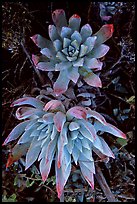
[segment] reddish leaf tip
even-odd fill
[[[76,14],[75,14],[70,18],[80,18],[80,16]]]

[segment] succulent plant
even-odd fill
[[[75,14],[69,19],[68,25],[67,22],[64,10],[60,9],[56,10],[52,14],[52,18],[55,25],[49,25],[49,36],[51,40],[45,38],[38,34],[31,37],[35,44],[40,48],[41,56],[32,55],[32,59],[37,68],[44,71],[58,71],[59,73],[58,77],[54,85],[54,92],[58,95],[64,93],[67,89],[70,81],[76,83],[80,76],[82,76],[84,81],[89,85],[95,87],[102,87],[102,83],[99,77],[95,72],[102,69],[103,63],[99,59],[106,55],[109,50],[109,46],[108,46],[103,43],[112,36],[113,32],[113,24],[107,24],[102,26],[99,31],[93,34],[91,26],[88,24],[83,25],[80,30],[81,17]]]
[[[94,179],[93,175],[95,174],[94,157],[93,159],[92,150],[102,159],[109,159],[109,157],[115,158],[113,153],[105,141],[102,137],[97,134],[100,132],[107,132],[115,136],[122,138],[126,138],[124,133],[114,126],[106,122],[105,118],[102,115],[88,107],[85,108],[78,106],[73,107],[66,111],[64,106],[61,101],[57,100],[52,100],[46,104],[37,98],[29,97],[25,97],[17,100],[12,103],[11,107],[17,106],[21,106],[16,111],[16,116],[18,120],[25,120],[20,123],[14,128],[6,139],[3,144],[4,145],[14,140],[18,140],[16,144],[11,151],[6,166],[9,167],[12,163],[16,161],[24,155],[26,155],[25,165],[25,169],[27,169],[37,160],[40,162],[39,165],[40,172],[42,176],[42,180],[45,182],[49,174],[53,159],[55,159],[56,182],[56,186],[59,199],[62,194],[65,185],[67,181],[71,171],[71,163],[75,162],[76,166],[79,162],[80,169],[84,177],[91,187],[94,188]]]

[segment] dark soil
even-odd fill
[[[103,60],[104,66],[100,74],[103,85],[103,89],[99,89],[89,87],[85,84],[81,87],[73,85],[75,97],[69,101],[68,106],[72,106],[75,104],[84,104],[85,98],[76,96],[82,92],[86,92],[94,94],[93,99],[86,98],[86,101],[91,100],[90,107],[103,114],[107,121],[113,124],[123,131],[127,136],[127,143],[121,145],[116,138],[112,138],[108,135],[105,136],[109,145],[116,156],[116,160],[110,159],[109,163],[98,162],[109,186],[117,201],[122,202],[131,202],[135,201],[135,3],[131,2],[109,2],[106,6],[104,2],[76,1],[66,1],[60,2],[56,1],[35,2],[20,2],[16,3],[12,2],[6,2],[2,3],[2,77],[2,140],[3,142],[12,129],[18,122],[15,116],[15,109],[10,107],[11,102],[25,95],[35,96],[48,87],[52,87],[52,80],[46,73],[41,71],[40,74],[36,72],[30,58],[31,54],[36,54],[40,51],[34,44],[30,38],[33,34],[40,34],[44,37],[48,38],[48,25],[52,24],[51,13],[56,9],[64,9],[66,13],[67,19],[76,13],[81,16],[82,21],[82,25],[89,23],[95,33],[103,24],[110,23],[114,24],[114,36],[105,43],[110,46],[110,50]],[[48,181],[43,184],[37,168],[37,162],[31,169],[24,172],[23,159],[13,164],[10,168],[6,169],[6,164],[8,153],[12,144],[7,147],[3,147],[2,154],[2,190],[3,202],[25,202],[34,201],[58,202],[55,184],[55,180],[54,163],[51,170]],[[65,188],[65,201],[68,202],[103,202],[107,201],[106,197],[95,178],[95,189],[93,192],[80,177],[73,182],[74,174],[78,167],[73,166],[70,178]],[[108,21],[103,20],[104,15],[111,17]],[[105,14],[101,9],[101,3],[105,6]],[[55,98],[49,94],[48,97],[52,99]],[[114,7],[111,11],[109,6]]]

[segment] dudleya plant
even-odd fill
[[[108,46],[103,43],[112,36],[113,32],[113,25],[109,24],[103,25],[99,31],[94,34],[90,25],[88,23],[80,28],[81,18],[75,13],[69,20],[68,25],[67,22],[64,10],[59,9],[52,12],[52,18],[55,25],[49,25],[49,36],[51,41],[45,38],[38,34],[31,37],[35,44],[40,48],[41,56],[32,55],[32,59],[37,68],[44,71],[58,71],[59,73],[58,77],[53,87],[56,95],[59,95],[65,92],[67,89],[70,81],[76,83],[81,75],[84,81],[89,85],[95,87],[102,87],[102,83],[99,77],[95,72],[102,69],[103,63],[99,59],[106,55],[109,50],[109,46]]]
[[[56,183],[56,188],[58,193],[58,197],[60,198],[71,171],[71,163],[74,161],[76,165],[79,164],[82,173],[84,177],[91,187],[94,188],[94,179],[93,175],[95,174],[94,157],[93,159],[92,151],[94,151],[101,159],[105,159],[110,157],[115,158],[113,153],[103,138],[97,134],[100,130],[102,133],[106,132],[118,137],[122,138],[126,138],[125,134],[117,128],[109,123],[107,123],[105,119],[102,115],[97,112],[92,110],[88,107],[83,107],[77,106],[73,107],[66,111],[64,106],[61,101],[56,100],[52,100],[46,104],[37,98],[29,97],[24,97],[13,102],[11,106],[20,106],[16,112],[16,116],[18,120],[25,120],[18,124],[11,132],[3,144],[5,145],[10,142],[18,139],[17,143],[12,149],[7,162],[7,167],[9,167],[12,163],[16,161],[24,155],[26,155],[25,165],[25,169],[27,169],[37,160],[40,162],[39,167],[42,178],[45,182],[49,174],[53,159],[55,159]]]

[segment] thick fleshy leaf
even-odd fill
[[[83,57],[87,52],[88,48],[88,46],[82,44],[80,47],[79,57]]]
[[[69,125],[69,130],[72,131],[76,130],[80,128],[80,125],[76,122],[71,122]]]
[[[36,67],[38,69],[44,71],[55,71],[55,63],[53,62],[39,62]]]
[[[44,115],[43,116],[44,123],[49,124],[53,123],[53,118],[55,114],[53,113],[48,113]]]
[[[77,60],[73,62],[73,66],[76,67],[83,66],[84,60],[84,58],[81,58],[77,59]],[[75,68],[74,67],[74,69],[75,69]]]
[[[81,20],[80,16],[79,16],[76,14],[74,14],[69,20],[69,26],[71,29],[76,30],[78,31],[80,26]]]
[[[80,152],[78,148],[74,145],[72,153],[72,156],[76,165],[77,165],[78,160],[79,158]]]
[[[26,126],[30,123],[30,120],[23,122],[17,125],[11,132],[5,140],[3,144],[4,145],[5,145],[10,142],[17,139],[24,131]]]
[[[18,120],[26,119],[27,118],[31,118],[31,116],[36,115],[40,116],[44,114],[43,113],[41,110],[35,108],[29,107],[19,107],[16,112],[16,116]]]
[[[71,171],[71,163],[69,163],[67,168],[64,172],[64,170],[61,166],[61,168],[58,168],[57,163],[57,158],[56,161],[55,165],[56,177],[56,187],[58,194],[58,198],[60,198],[63,192],[64,187],[67,181]],[[66,163],[66,159],[64,157],[63,159],[62,165],[63,167]]]
[[[126,139],[126,135],[120,130],[116,127],[112,125],[109,123],[106,124],[108,125],[104,125],[97,121],[96,121],[94,125],[94,126],[96,130],[97,131],[101,130],[101,131],[110,133],[111,134],[120,138],[122,138]]]
[[[61,101],[57,100],[52,100],[47,103],[46,104],[43,110],[46,111],[51,111],[55,110],[56,111],[60,111],[64,112],[65,110],[65,108]]]
[[[62,52],[58,51],[56,55],[56,58],[60,60],[61,61],[67,62],[65,61],[67,61],[66,57]]]
[[[61,50],[62,48],[62,42],[58,39],[54,41],[53,44],[55,48],[55,49],[57,52]]]
[[[92,156],[92,148],[88,149],[83,147],[83,151],[81,152],[80,159],[78,159],[82,162],[86,162],[87,160],[91,161],[95,161],[94,160]],[[93,173],[95,173],[94,170]],[[82,141],[83,141],[83,140],[82,139]],[[82,144],[83,144],[83,143],[82,142]],[[91,147],[91,144],[90,145]]]
[[[77,31],[73,31],[75,32],[71,35],[71,39],[72,41],[76,40],[80,46],[81,41],[82,43],[82,38],[79,32]]]
[[[41,150],[41,141],[38,141],[37,138],[34,138],[32,142],[26,155],[26,161],[25,170],[27,170],[37,159]]]
[[[58,151],[58,155],[57,162],[58,168],[60,168],[62,163],[63,155],[63,151],[64,147],[68,142],[67,136],[68,128],[66,123],[64,126],[64,127],[61,132],[59,136],[57,145]]]
[[[60,9],[55,10],[52,14],[52,19],[56,26],[59,32],[60,32],[62,27],[67,27],[67,23],[66,16],[64,10]]]
[[[96,87],[100,87],[101,88],[102,87],[102,83],[99,77],[100,76],[98,76],[92,72],[88,73],[90,74],[86,74],[88,75],[83,78],[86,83],[91,86]]]
[[[94,190],[94,173],[92,173],[92,171],[86,167],[83,163],[80,163],[80,168],[83,175],[86,180],[93,190]]]
[[[68,27],[62,27],[61,32],[61,34],[60,34],[63,40],[65,38],[70,38],[70,37],[72,33],[72,29]]]
[[[68,69],[68,73],[67,74],[69,75],[67,75],[70,80],[71,80],[76,84],[78,80],[80,75],[79,75],[78,71],[78,67],[72,67]]]
[[[72,65],[72,63],[70,62],[61,62],[57,64],[56,63],[55,70],[55,71],[59,71],[70,68]]]
[[[73,141],[71,137],[72,136],[68,137],[68,144],[66,146],[69,153],[72,154],[73,149],[74,145],[74,139]]]
[[[100,122],[104,125],[107,125],[107,123],[105,119],[102,115],[95,111],[90,109],[89,107],[85,108],[87,109],[87,118],[91,118],[89,117],[93,118],[92,117],[94,118]]]
[[[95,141],[94,140],[94,139],[90,133],[85,127],[82,123],[81,126],[79,130],[79,131],[82,135],[83,137],[87,139],[91,142]]]
[[[84,45],[88,47],[87,52],[87,53],[91,51],[93,48],[95,44],[97,37],[95,36],[91,36],[93,37],[88,37],[84,43]]]
[[[36,45],[42,49],[46,47],[50,49],[53,49],[53,46],[51,41],[45,38],[38,34],[35,35],[31,37],[30,37]]]
[[[40,171],[42,176],[42,180],[45,181],[46,181],[47,178],[49,174],[51,167],[52,162],[54,157],[55,151],[56,141],[58,140],[52,140],[54,141],[50,141],[45,152],[45,157],[41,160],[40,165]]]
[[[63,93],[68,89],[68,85],[70,80],[67,75],[67,71],[66,70],[62,70],[59,74],[59,75],[56,81],[53,86],[54,90],[54,92],[56,95],[57,96],[61,95]]]
[[[71,57],[67,56],[67,59],[71,62],[75,61],[77,58],[77,56],[73,56]]]
[[[109,39],[111,36],[112,38],[112,36],[114,29],[113,24],[106,24],[102,26],[100,30],[96,33],[93,35],[98,37],[97,38],[95,45],[97,46],[103,43]]]
[[[101,45],[97,47],[95,46],[91,52],[88,56],[90,58],[101,58],[106,55],[110,48],[110,47],[104,44],[101,44]]]
[[[35,66],[37,65],[40,60],[40,57],[36,55],[32,54],[32,60]]]
[[[24,155],[25,155],[30,145],[29,141],[28,143],[22,144],[18,145],[20,144],[16,144],[11,151],[11,153],[9,155],[8,160],[6,165],[6,169],[7,168],[11,165],[16,161],[17,161]]]
[[[90,150],[91,149],[89,139],[88,141],[85,137],[84,140],[81,140],[82,144],[82,146],[88,150]]]
[[[40,52],[44,55],[50,59],[54,60],[55,58],[55,51],[53,51],[47,48],[43,48]]]
[[[66,115],[69,115],[78,119],[86,119],[87,114],[87,110],[84,108],[80,106],[76,106],[71,108],[67,111]]]
[[[20,144],[28,142],[32,140],[32,138],[30,136],[33,130],[34,131],[35,130],[35,126],[34,125],[33,129],[28,130],[24,132],[18,141],[17,145],[18,144]],[[37,127],[37,126],[36,125],[36,127]]]
[[[103,65],[104,64],[95,58],[93,58],[85,57],[84,60],[84,66],[86,66],[90,69],[97,69],[101,70]]]
[[[92,29],[90,25],[89,24],[85,24],[81,29],[80,33],[82,37],[82,42],[85,42],[86,39],[91,36],[92,32]]]
[[[96,137],[96,132],[94,126],[89,122],[85,120],[78,120],[78,122],[81,126],[82,127],[83,127],[90,133],[92,138],[93,138],[93,141]]]
[[[92,170],[90,170],[81,162],[79,162],[81,171],[84,177],[91,187],[93,190],[94,188],[94,176]]]
[[[65,121],[66,123],[66,118],[65,114],[61,112],[57,112],[54,117],[53,119],[54,121],[55,127],[56,127],[58,132],[61,132],[63,128]]]
[[[53,41],[57,40],[55,39],[60,39],[60,37],[55,26],[53,25],[49,25],[48,30],[50,39]]]
[[[63,43],[63,48],[66,48],[70,45],[71,41],[70,39],[66,38],[64,38]]]
[[[58,136],[58,133],[56,128],[54,124],[53,128],[52,133],[50,137],[51,137],[51,140],[55,140],[53,139]]]
[[[13,102],[10,107],[18,106],[23,105],[30,105],[36,107],[34,108],[42,109],[44,105],[44,103],[38,99],[33,97],[23,97],[25,98],[21,98]]]
[[[75,145],[77,148],[77,150],[78,148],[81,153],[82,151],[82,145],[81,140],[77,138],[75,141]]]
[[[109,157],[115,158],[114,154],[113,153],[107,144],[104,140],[104,139],[98,136],[97,138],[96,136],[96,139],[93,144],[94,147],[98,149],[101,153]]]

